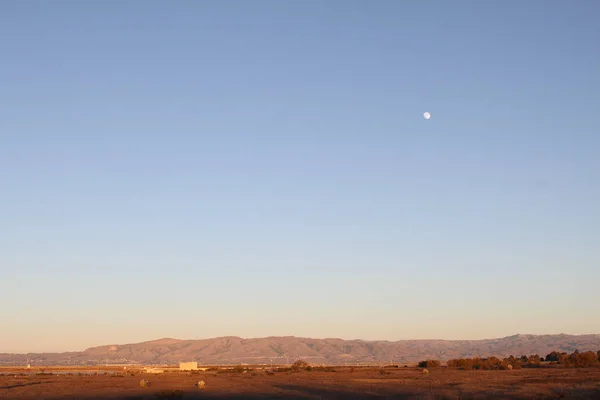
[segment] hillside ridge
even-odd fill
[[[40,365],[90,365],[106,363],[173,364],[182,361],[196,361],[201,364],[249,364],[288,363],[298,359],[304,359],[314,364],[402,363],[406,363],[429,359],[447,360],[452,358],[497,356],[501,357],[538,354],[541,358],[553,351],[600,351],[600,334],[574,335],[562,334],[544,335],[517,334],[496,339],[462,340],[427,339],[393,341],[329,338],[323,339],[289,336],[271,336],[260,338],[246,338],[231,336],[203,339],[186,339],[164,338],[146,342],[123,344],[113,344],[91,347],[83,351],[56,353],[0,354],[0,365],[20,365],[28,362]]]

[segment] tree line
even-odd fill
[[[481,357],[453,359],[447,361],[447,367],[465,370],[504,370],[541,367],[543,361],[550,365],[559,365],[563,367],[570,367],[579,368],[600,366],[600,351],[596,352],[590,351],[580,352],[576,350],[572,353],[560,352],[554,351],[542,358],[537,354],[529,356],[525,355],[518,357],[511,356],[501,359],[496,357],[480,358]],[[433,368],[440,367],[441,363],[437,360],[426,360],[419,362],[418,366],[422,368]]]

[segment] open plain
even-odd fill
[[[154,375],[138,371],[117,372],[117,370],[96,372],[91,369],[87,369],[26,374],[21,371],[0,370],[0,399],[129,399],[227,399],[448,399],[600,399],[600,369],[532,368],[508,371],[462,371],[443,367],[430,370],[427,374],[417,368],[359,368],[336,367],[295,372],[287,370],[275,372],[251,368],[245,372],[224,371],[190,372],[170,372]],[[201,391],[194,385],[203,380],[207,384]],[[151,383],[149,387],[141,387],[140,382],[143,378]]]

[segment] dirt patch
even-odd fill
[[[385,375],[381,375],[379,369],[355,368],[352,372],[340,368],[337,372],[314,371],[266,373],[258,370],[247,373],[210,373],[190,374],[174,372],[157,375],[139,373],[134,376],[94,375],[36,375],[30,376],[0,375],[0,399],[14,399],[31,400],[35,399],[58,400],[76,399],[87,400],[110,400],[115,399],[134,400],[167,398],[192,399],[401,399],[484,399],[491,398],[514,399],[544,399],[548,398],[581,399],[600,398],[600,369],[546,370],[535,369],[512,371],[460,371],[444,368],[432,369],[427,376],[414,369],[396,369]],[[151,386],[141,388],[140,383],[142,379],[149,381]],[[202,380],[206,385],[200,390],[197,383]]]

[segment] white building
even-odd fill
[[[197,362],[180,362],[180,363],[179,367],[180,371],[193,371],[198,370],[198,367]]]

